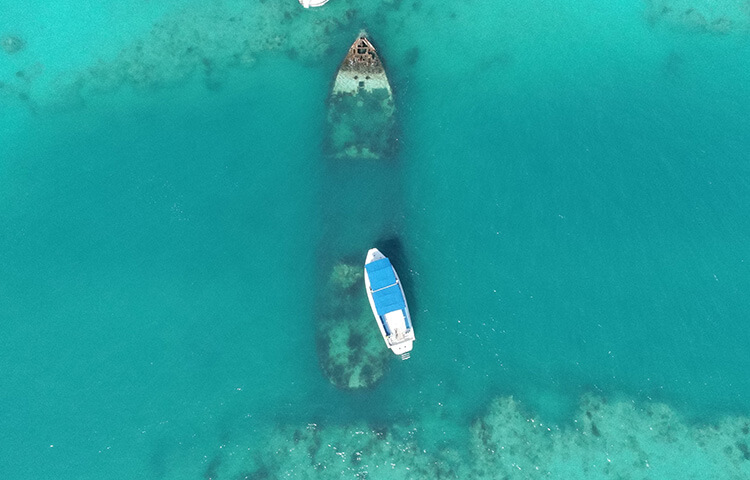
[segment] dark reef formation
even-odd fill
[[[468,425],[444,425],[445,419],[424,418],[420,423],[408,426],[398,423],[378,428],[358,423],[345,426],[309,424],[275,426],[225,444],[221,450],[221,462],[215,453],[202,454],[204,478],[269,478],[328,479],[350,478],[385,479],[526,479],[530,480],[556,478],[597,479],[676,478],[690,480],[750,478],[750,418],[742,416],[723,417],[711,425],[691,423],[665,404],[624,399],[615,401],[588,394],[581,398],[576,412],[565,425],[550,424],[528,412],[520,402],[511,397],[494,398],[484,412]],[[459,447],[430,448],[423,444],[417,432],[447,428],[467,431],[466,441]],[[166,478],[182,478],[183,471],[167,473]],[[437,422],[432,426],[421,422]]]
[[[389,428],[387,432],[362,425],[350,427],[323,427],[313,423],[303,427],[281,427],[274,431],[265,433],[262,440],[262,450],[230,451],[227,456],[233,462],[224,462],[214,472],[215,478],[266,479],[292,478],[305,479],[338,479],[343,478],[366,479],[458,479],[462,460],[456,453],[448,450],[430,453],[420,449],[414,437],[415,430],[397,426]]]
[[[464,21],[475,8],[469,3],[459,2],[446,11],[419,1],[397,0],[364,3],[345,0],[330,3],[314,12],[304,11],[297,2],[268,0],[261,2],[249,2],[205,4],[177,9],[155,22],[150,30],[119,50],[79,69],[49,74],[29,84],[23,84],[11,76],[0,77],[0,100],[21,101],[34,110],[79,108],[89,96],[114,91],[124,86],[146,90],[176,86],[199,77],[210,91],[220,89],[229,70],[249,68],[268,54],[282,55],[308,65],[320,65],[327,62],[343,43],[348,43],[352,34],[366,23],[374,32],[389,31],[392,37],[408,37],[410,29],[435,21],[436,17],[448,17],[457,22]],[[651,26],[665,27],[679,32],[722,35],[750,34],[750,3],[737,0],[646,0],[644,16]],[[32,52],[22,52],[32,39],[9,33],[0,36],[2,52],[17,58],[28,58]],[[421,61],[427,51],[410,45],[399,44],[402,54],[389,58],[401,60],[407,67]],[[494,49],[487,49],[488,55],[511,57]],[[407,8],[410,14],[406,19],[403,13]],[[41,62],[38,57],[29,62]]]
[[[743,446],[748,445],[750,419],[743,417],[726,417],[717,426],[693,425],[665,404],[657,403],[636,404],[632,401],[609,401],[596,395],[583,395],[571,426],[549,425],[527,413],[519,402],[510,397],[497,398],[490,406],[486,414],[475,420],[471,428],[471,446],[475,478],[501,478],[524,472],[524,478],[680,478],[697,480],[707,478],[746,478],[750,473],[750,463],[743,453]]]
[[[87,98],[127,87],[146,90],[174,87],[200,78],[208,90],[220,90],[229,71],[252,67],[268,55],[282,55],[304,64],[320,66],[339,51],[340,44],[348,44],[366,19],[369,25],[381,30],[395,27],[397,32],[405,29],[398,17],[397,5],[402,2],[385,0],[381,2],[363,4],[350,1],[335,2],[313,12],[305,11],[298,3],[281,0],[267,0],[262,2],[249,2],[204,4],[176,9],[155,22],[148,32],[136,38],[113,54],[101,57],[91,64],[76,69],[58,73],[49,73],[31,85],[20,86],[15,78],[0,78],[5,88],[0,98],[20,99],[39,109],[65,110],[81,107]],[[1,37],[3,52],[11,54],[23,50],[28,39],[7,34]]]

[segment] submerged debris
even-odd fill
[[[17,53],[25,48],[26,42],[21,38],[17,36],[13,35],[4,35],[0,40],[0,44],[5,52],[9,54]]]

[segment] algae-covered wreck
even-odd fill
[[[328,103],[327,132],[323,148],[329,158],[326,167],[323,208],[327,234],[323,240],[320,253],[321,273],[317,306],[316,338],[321,369],[330,382],[344,390],[360,390],[374,386],[386,373],[390,356],[372,319],[372,312],[363,290],[364,284],[361,257],[374,240],[392,235],[400,215],[400,185],[396,162],[382,162],[396,154],[395,107],[391,88],[380,58],[365,33],[361,32],[349,49],[336,75]]]
[[[362,31],[350,48],[337,73],[329,100],[328,111],[328,133],[326,141],[327,153],[337,158],[366,158],[377,159],[391,157],[395,152],[396,141],[395,134],[395,105],[391,88],[382,62],[374,47],[367,37],[366,32]]]
[[[359,265],[342,260],[335,264],[326,283],[322,288],[323,294],[319,308],[317,327],[318,352],[323,372],[330,382],[340,388],[354,390],[371,387],[383,377],[390,357],[383,347],[377,329],[373,328],[372,315],[368,308],[367,299],[361,293],[363,282],[363,272]]]

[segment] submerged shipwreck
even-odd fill
[[[364,158],[377,159],[391,157],[395,152],[395,105],[391,88],[382,62],[374,47],[367,37],[366,32],[362,31],[350,48],[336,75],[328,106],[328,133],[325,144],[327,153],[337,158]]]
[[[392,92],[380,58],[365,33],[361,32],[351,47],[337,72],[328,104],[327,123],[324,152],[329,159],[323,187],[324,196],[323,207],[327,234],[322,240],[319,254],[321,274],[316,313],[316,337],[321,370],[332,384],[345,390],[362,390],[373,386],[384,376],[392,356],[373,321],[373,312],[363,289],[365,281],[360,257],[375,239],[393,234],[400,215],[400,183],[395,162],[383,162],[395,154],[395,109]]]
[[[339,261],[333,267],[324,287],[318,315],[317,330],[318,353],[322,370],[331,383],[340,388],[356,390],[371,387],[383,377],[390,357],[383,347],[378,331],[374,328],[366,297],[362,295],[363,272],[359,265],[345,261]]]

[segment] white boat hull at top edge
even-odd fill
[[[409,357],[408,353],[412,350],[415,337],[408,306],[401,283],[395,268],[391,266],[402,296],[404,304],[403,314],[404,322],[408,322],[409,328],[402,332],[397,330],[388,335],[383,323],[385,317],[400,311],[389,312],[385,316],[381,317],[378,313],[373,296],[370,280],[366,267],[364,275],[368,299],[374,316],[387,347],[395,354],[401,356],[403,360]],[[368,251],[365,264],[366,265],[375,261],[386,258],[378,249],[374,248]]]
[[[299,0],[299,2],[304,8],[319,7],[320,7],[326,4],[329,0]]]

